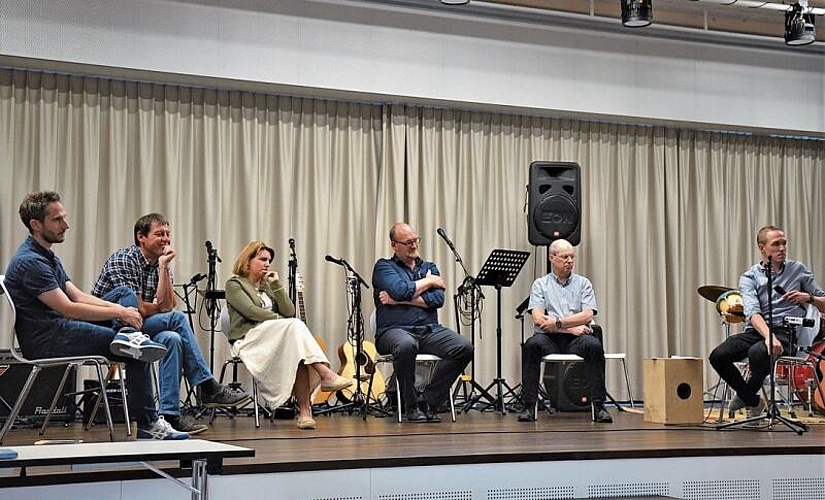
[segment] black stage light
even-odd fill
[[[785,12],[785,30],[784,37],[786,45],[793,46],[798,46],[812,44],[815,40],[815,16],[807,11],[806,7],[798,3],[796,3]]]
[[[652,0],[621,0],[621,8],[622,24],[627,27],[644,27],[650,25],[653,19],[653,15]]]

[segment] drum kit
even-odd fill
[[[821,413],[825,414],[825,382],[822,377],[825,372],[825,321],[821,321],[819,311],[810,305],[808,317],[815,320],[815,326],[799,336],[800,343],[799,348],[808,355],[800,358],[794,357],[784,357],[779,360],[797,360],[791,363],[777,363],[775,370],[775,379],[784,381],[795,393],[798,400],[808,405],[812,412],[814,407]],[[730,335],[730,325],[744,323],[745,319],[742,297],[738,290],[720,285],[707,285],[698,288],[697,292],[702,297],[714,303],[724,326],[726,340]],[[726,383],[722,398],[724,404],[728,399],[728,389]],[[720,411],[720,422],[723,415]],[[719,384],[710,390],[718,388]]]

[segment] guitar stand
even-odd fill
[[[494,249],[479,272],[476,284],[480,285],[493,286],[496,290],[496,306],[497,316],[496,339],[497,369],[496,376],[490,384],[481,391],[480,395],[469,401],[464,408],[470,408],[479,403],[482,396],[488,398],[489,404],[483,409],[494,408],[499,408],[502,414],[506,414],[505,397],[515,397],[515,390],[510,387],[502,376],[502,316],[501,289],[512,285],[530,255],[530,252],[500,249]],[[495,398],[489,393],[495,387]]]

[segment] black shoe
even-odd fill
[[[594,405],[593,410],[593,421],[597,423],[611,423],[613,422],[612,418],[610,414],[603,405]]]
[[[417,407],[410,409],[406,412],[406,421],[413,423],[425,423],[429,422],[427,417],[424,412],[423,412]]]
[[[428,422],[439,423],[441,420],[433,410],[431,406],[425,401],[420,403],[419,402],[419,407],[420,411],[424,414]]]
[[[535,422],[537,419],[535,412],[535,404],[531,405],[527,405],[523,411],[518,414],[518,422]]]
[[[250,397],[247,393],[241,390],[236,390],[225,386],[221,386],[221,389],[215,393],[209,394],[205,391],[200,391],[200,397],[201,403],[205,408],[226,407],[234,407],[246,402]]]

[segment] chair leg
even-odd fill
[[[635,406],[632,391],[631,384],[628,371],[626,358],[622,358],[623,369],[627,387],[630,404],[631,408],[635,408]]]
[[[0,431],[0,446],[2,444],[8,431],[9,431],[16,419],[33,385],[35,380],[41,369],[39,366],[34,365],[27,379],[22,388],[17,400],[11,410],[3,427]]]
[[[118,363],[117,365],[120,375],[118,378],[124,416],[124,420],[127,425],[127,436],[131,436],[131,422],[130,417],[129,406],[127,400],[127,396],[125,384],[124,365]]]
[[[367,420],[368,410],[370,402],[370,397],[371,397],[374,379],[375,373],[377,368],[373,364],[373,369],[370,375],[367,391],[365,397],[365,402],[363,414],[363,420],[365,421]]]
[[[259,399],[258,382],[253,378],[252,382],[253,390],[253,402],[254,406],[255,426],[256,428],[260,428],[259,403]]]
[[[43,436],[46,428],[50,420],[55,407],[62,394],[65,384],[72,369],[76,365],[72,364],[67,364],[66,368],[64,371],[63,376],[56,390],[39,432],[39,436]]]
[[[107,376],[104,377],[101,365],[97,363],[95,363],[96,370],[101,389],[100,394],[96,400],[94,411],[87,424],[87,425],[93,421],[96,412],[101,398],[103,399],[104,411],[111,442],[115,442],[115,432],[107,392],[109,378],[112,374],[115,366],[114,364],[110,366]],[[127,405],[125,398],[123,401],[124,415],[126,415],[125,409]],[[129,428],[129,435],[131,423],[127,419],[126,423]],[[121,379],[123,378],[121,373]]]
[[[456,380],[450,390],[449,403],[450,401],[451,419],[454,424],[456,421],[456,414],[454,400],[454,389],[457,389],[457,385],[461,379],[459,376]]]
[[[401,403],[402,405],[401,396],[400,385],[396,376],[395,380],[396,386],[396,396],[397,402],[396,400],[397,410],[397,419],[399,424],[403,423],[402,422],[402,410]]]

